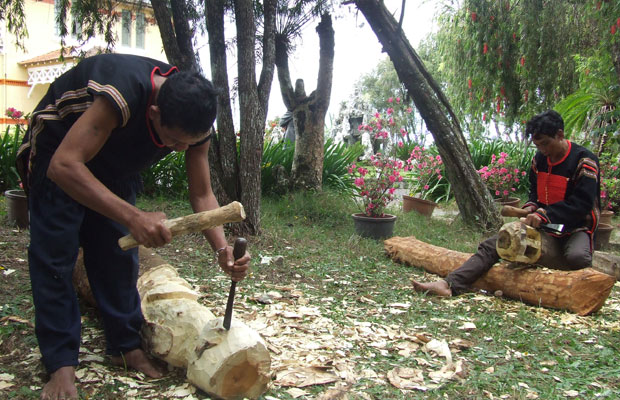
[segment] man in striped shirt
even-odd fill
[[[41,393],[41,399],[78,399],[74,381],[80,343],[80,315],[76,295],[72,285],[72,273],[79,247],[83,248],[84,260],[90,284],[104,324],[107,352],[115,363],[132,367],[151,377],[158,377],[162,374],[141,349],[140,330],[143,321],[137,289],[138,259],[137,249],[122,251],[117,244],[119,238],[130,233],[146,247],[159,247],[171,241],[171,232],[162,222],[166,217],[164,213],[143,211],[135,207],[136,194],[140,187],[139,173],[172,151],[185,151],[190,201],[195,212],[218,208],[218,203],[211,189],[208,154],[212,129],[216,114],[217,92],[208,80],[195,72],[179,72],[177,68],[155,60],[131,55],[103,54],[85,59],[54,81],[32,115],[28,132],[18,155],[18,168],[28,194],[30,215],[29,267],[35,307],[35,329],[44,364],[51,377]],[[235,262],[222,227],[203,232],[212,248],[217,250],[220,267],[235,280],[244,279],[251,259],[248,254]]]

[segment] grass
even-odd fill
[[[300,398],[328,397],[329,390],[345,387],[350,399],[515,399],[618,398],[620,394],[620,295],[617,283],[602,310],[590,317],[579,317],[566,312],[529,306],[513,300],[474,293],[448,299],[429,297],[412,292],[410,278],[429,280],[437,278],[416,268],[393,262],[385,256],[382,243],[360,238],[354,234],[350,214],[358,211],[355,205],[342,197],[328,192],[314,195],[288,195],[262,199],[262,236],[249,238],[253,269],[251,275],[238,285],[235,316],[250,324],[259,317],[272,332],[261,331],[272,349],[272,366],[276,378],[286,365],[285,361],[318,366],[320,370],[339,374],[341,378],[335,383],[295,388],[304,392]],[[179,269],[182,276],[195,285],[205,296],[200,300],[218,316],[223,313],[229,282],[213,265],[213,254],[199,235],[188,235],[158,250],[161,256]],[[0,322],[0,373],[15,374],[16,386],[0,391],[1,398],[37,398],[37,388],[44,379],[38,359],[32,355],[35,344],[32,328],[26,324]],[[28,288],[27,266],[16,259],[24,259],[28,232],[10,230],[3,226],[0,242],[0,265],[17,270],[7,277],[0,274],[0,316],[14,315],[32,322],[33,310]],[[396,204],[393,211],[398,217],[395,229],[396,236],[414,236],[426,242],[464,252],[473,252],[482,238],[480,234],[464,227],[458,218],[453,222],[436,218],[429,220],[414,213],[401,214]],[[101,363],[85,363],[79,368],[93,374],[105,367],[108,378],[99,383],[81,383],[82,398],[133,398],[126,380],[136,375]],[[449,343],[453,361],[463,364],[462,376],[436,382],[430,377],[445,365],[446,360],[427,348],[421,338]],[[427,391],[398,389],[389,380],[389,375],[397,366],[421,371]],[[96,355],[105,346],[95,311],[86,309],[83,350]],[[151,383],[155,388],[138,387],[138,398],[173,398],[165,395],[170,387],[184,384],[183,373],[177,370],[165,379]],[[138,204],[145,209],[163,211],[171,218],[189,213],[190,209],[184,201],[142,198]],[[263,399],[293,399],[296,393],[276,380]],[[21,348],[27,348],[14,363],[5,355]],[[259,297],[275,293],[272,304],[259,301]],[[284,318],[284,311],[299,314],[299,318]],[[200,399],[209,398],[199,390],[194,396]],[[442,205],[443,209],[454,209],[454,205]]]

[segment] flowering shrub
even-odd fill
[[[409,195],[425,199],[437,189],[443,177],[443,163],[440,155],[432,155],[423,147],[416,146],[411,153],[410,157],[408,158],[405,170],[411,171],[411,185],[409,191]]]
[[[24,115],[24,113],[12,107],[8,107],[6,111],[6,116],[12,119],[16,120],[22,118]]]
[[[353,164],[349,167],[349,172],[354,178],[356,190],[361,199],[362,210],[365,215],[371,217],[380,217],[384,216],[384,212],[387,205],[394,197],[395,185],[404,179],[400,173],[403,168],[403,161],[385,156],[381,152],[371,156],[372,170]]]
[[[601,178],[601,210],[608,210],[617,209],[620,205],[620,180],[616,177],[610,177],[606,178]]]
[[[520,181],[521,177],[526,176],[526,171],[521,171],[509,160],[509,156],[506,152],[501,152],[499,158],[493,153],[490,165],[482,167],[478,172],[492,194],[499,198],[506,200],[512,193],[516,191],[516,187]]]
[[[603,154],[601,157],[600,169],[601,181],[601,192],[600,196],[601,204],[601,210],[607,210],[618,209],[620,206],[620,178],[619,180],[620,171],[617,165],[617,155],[615,158],[609,154]]]
[[[0,191],[21,186],[19,179],[20,179],[15,167],[15,162],[18,150],[25,133],[25,126],[17,120],[28,117],[21,111],[19,111],[12,107],[8,107],[5,112],[6,116],[16,121],[16,123],[11,125],[7,125],[4,133],[0,133]]]
[[[368,124],[360,124],[357,131],[368,131],[372,139],[385,142],[384,151],[389,151],[397,146],[402,148],[404,144],[403,140],[408,134],[407,126],[408,120],[408,116],[413,111],[411,107],[406,107],[401,98],[389,98],[387,101],[389,106],[384,113],[376,112]]]

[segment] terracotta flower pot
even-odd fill
[[[430,217],[437,205],[435,202],[419,198],[406,195],[403,195],[403,212],[408,213],[406,212],[415,211],[420,214],[425,216]]]
[[[608,246],[612,231],[614,229],[612,225],[601,223],[599,223],[598,227],[594,234],[594,250],[604,250]]]
[[[6,199],[7,215],[9,224],[23,229],[28,228],[29,224],[28,203],[24,190],[8,190],[4,192]]]
[[[612,223],[612,218],[614,214],[614,212],[609,210],[607,210],[601,212],[599,223],[604,224],[611,225]]]
[[[515,197],[509,197],[505,199],[503,198],[499,198],[493,199],[501,206],[507,205],[510,206],[515,207],[519,207],[521,201],[519,198]]]
[[[389,214],[385,214],[384,217],[369,217],[361,213],[352,214],[356,234],[362,237],[378,240],[388,238],[393,236],[393,231],[395,223],[397,217]]]

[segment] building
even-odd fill
[[[0,20],[0,132],[4,132],[8,124],[26,123],[26,119],[16,120],[6,117],[6,110],[10,107],[25,113],[31,112],[42,97],[53,80],[77,62],[79,53],[94,54],[107,46],[102,37],[98,36],[81,45],[77,39],[76,32],[80,32],[81,25],[77,19],[69,16],[71,36],[65,38],[65,52],[63,60],[59,58],[61,54],[61,40],[55,22],[59,10],[57,6],[59,0],[24,0],[24,11],[26,18],[28,36],[24,41],[24,49],[16,47],[16,37],[8,31],[5,20]],[[114,52],[141,55],[166,61],[160,34],[149,2],[131,1],[115,3],[113,12],[117,18],[113,29],[116,41]]]

